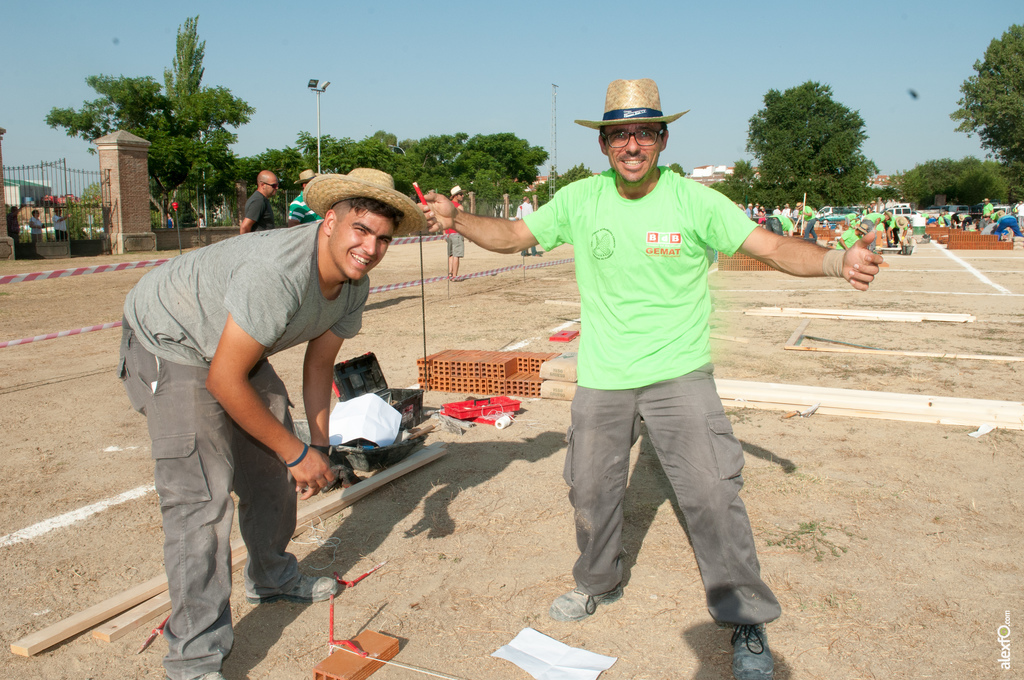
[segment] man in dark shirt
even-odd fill
[[[257,190],[249,198],[246,203],[242,222],[240,228],[240,233],[244,234],[254,231],[276,228],[275,222],[269,198],[275,194],[279,185],[279,181],[276,175],[268,170],[263,170],[257,175]]]

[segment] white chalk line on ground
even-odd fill
[[[989,285],[998,290],[1005,295],[1012,295],[1010,290],[1000,285],[995,283],[989,279],[967,262],[946,249],[938,249],[945,255],[961,266],[985,284]],[[933,244],[934,248],[938,248],[937,244]]]
[[[955,273],[966,274],[971,272],[960,271],[955,269],[904,269],[887,269],[885,274],[888,275],[899,273]],[[991,273],[1024,274],[1024,269],[1016,270],[976,270],[983,273]]]
[[[0,537],[0,547],[5,547],[33,539],[54,530],[72,525],[109,508],[143,496],[155,490],[154,485],[150,484],[137,487],[116,496],[43,521],[7,535]]]
[[[847,289],[839,288],[833,289],[713,289],[711,293],[748,293],[760,295],[764,293],[804,293],[808,292],[829,293],[842,293],[847,292]],[[900,290],[900,295],[926,294],[941,295],[949,295],[1011,297],[1024,297],[1024,294],[1006,293],[983,293],[952,291],[930,291]]]

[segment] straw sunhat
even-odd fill
[[[637,122],[658,122],[671,123],[689,111],[665,116],[661,109],[660,97],[657,85],[653,80],[647,78],[635,80],[614,80],[608,87],[606,95],[605,112],[601,121],[574,120],[577,124],[594,129],[599,129],[603,126],[629,124]]]
[[[395,237],[427,229],[426,218],[417,205],[408,197],[394,189],[394,181],[391,175],[379,170],[366,168],[356,168],[346,175],[338,174],[320,174],[313,178],[308,184],[304,193],[306,203],[317,215],[325,215],[337,202],[352,198],[362,197],[375,199],[393,207],[404,214],[394,231]]]
[[[295,183],[301,185],[310,182],[317,175],[314,171],[310,169],[305,169],[300,173],[299,178]]]

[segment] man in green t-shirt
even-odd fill
[[[816,242],[815,225],[817,221],[816,216],[817,211],[813,208],[802,203],[803,202],[797,202],[797,209],[799,221],[803,223],[803,239]]]
[[[857,289],[866,290],[882,262],[859,240],[849,251],[835,251],[759,228],[725,196],[657,165],[669,137],[668,124],[684,114],[663,115],[657,86],[651,79],[614,81],[608,89],[603,120],[575,122],[599,131],[598,143],[612,167],[602,174],[567,185],[537,211],[522,220],[509,221],[457,212],[445,197],[428,193],[423,209],[433,230],[451,227],[488,251],[515,253],[539,243],[547,250],[564,243],[573,244],[582,311],[577,390],[573,403],[565,473],[576,515],[576,537],[581,554],[573,570],[577,588],[555,599],[548,614],[557,621],[579,621],[622,596],[621,533],[630,448],[640,436],[642,419],[682,508],[705,588],[708,610],[717,622],[733,627],[733,664],[736,677],[772,678],[773,663],[763,627],[782,613],[776,598],[761,578],[749,520],[739,496],[743,454],[714,385],[709,339],[708,247],[730,255],[739,251],[792,275],[842,277]]]

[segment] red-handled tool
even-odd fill
[[[416,182],[413,182],[413,186],[420,200],[423,205],[427,205],[424,195]]]
[[[337,571],[334,572],[334,579],[339,583],[346,588],[350,588],[356,584],[370,576],[376,570],[387,564],[387,560],[385,560],[365,573],[361,577],[357,577],[354,581],[346,581],[339,576]]]
[[[164,629],[169,619],[170,615],[168,615],[159,626],[153,629],[147,639],[143,643],[137,652],[137,654],[141,654],[143,652],[153,643],[157,636],[163,634]]]

